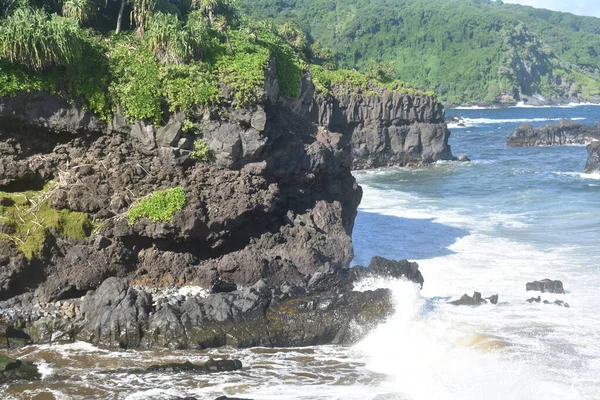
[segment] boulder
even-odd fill
[[[559,280],[542,279],[544,280],[529,282],[526,285],[526,291],[539,291],[544,292],[561,294],[565,293],[563,287],[563,283]]]
[[[410,262],[406,260],[402,260],[396,261],[383,258],[384,257],[376,256],[371,259],[369,266],[365,268],[361,266],[356,266],[350,270],[356,280],[365,277],[371,276],[386,277],[398,279],[402,278],[413,282],[419,284],[422,289],[424,281],[423,276],[419,270],[417,262]]]
[[[600,141],[595,141],[587,145],[587,151],[588,155],[586,164],[584,172],[587,173],[600,173]]]
[[[32,363],[10,358],[5,356],[0,356],[0,385],[12,381],[19,380],[29,381],[38,380],[42,377],[41,376],[36,365]]]

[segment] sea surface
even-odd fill
[[[584,146],[513,148],[505,147],[505,139],[520,123],[531,122],[535,127],[570,117],[588,125],[600,121],[600,106],[587,105],[537,108],[483,109],[449,109],[446,114],[464,117],[465,127],[452,126],[450,142],[455,155],[467,154],[473,161],[465,163],[443,162],[421,168],[387,168],[354,173],[365,192],[354,229],[355,264],[367,265],[373,255],[417,261],[426,280],[423,289],[404,281],[364,281],[361,288],[390,287],[397,303],[397,313],[354,347],[328,346],[286,349],[257,348],[240,350],[225,348],[202,351],[111,351],[83,343],[33,346],[10,353],[39,363],[44,376],[41,382],[4,387],[0,399],[169,399],[175,396],[193,396],[207,400],[223,395],[260,399],[486,400],[495,399],[600,399],[600,176],[582,175],[587,155]],[[118,368],[137,368],[163,362],[206,361],[208,357],[232,357],[242,359],[244,371],[216,375],[162,374],[129,375]],[[525,302],[527,298],[539,296],[539,292],[525,292],[526,282],[546,278],[563,280],[567,294],[542,294],[542,299],[566,301],[571,308]],[[499,295],[500,303],[476,308],[451,306],[446,302],[474,291]]]

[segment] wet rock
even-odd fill
[[[510,135],[507,140],[506,144],[513,147],[528,146],[562,145],[575,144],[586,144],[594,140],[600,140],[600,122],[592,126],[579,124],[569,119],[561,119],[557,125],[548,124],[545,126],[533,128],[532,124],[524,124],[516,128]]]
[[[526,291],[539,291],[544,292],[561,294],[565,293],[562,282],[559,280],[542,279],[544,280],[538,281],[528,282],[526,285]]]
[[[242,369],[242,361],[235,359],[225,359],[215,360],[211,358],[207,362],[200,364],[193,364],[189,361],[182,363],[172,363],[156,365],[152,365],[145,370],[148,372],[170,372],[174,373],[183,372],[209,373],[234,371]]]
[[[537,296],[539,297],[534,297],[527,299],[527,302],[530,303],[537,302],[535,303],[540,303],[541,301],[541,296]]]
[[[141,340],[140,331],[140,325],[146,321],[151,308],[152,300],[148,293],[131,288],[124,279],[112,277],[105,280],[93,295],[86,295],[82,303],[81,311],[86,320],[81,335],[88,341],[106,344],[110,346],[126,348],[139,346]]]
[[[587,173],[600,173],[600,141],[595,141],[587,145],[587,150],[588,156],[584,172]]]
[[[357,266],[351,269],[351,273],[354,275],[354,279],[359,279],[364,277],[373,276],[394,278],[398,279],[403,278],[419,284],[422,289],[424,281],[423,276],[419,270],[417,262],[410,262],[406,260],[402,260],[396,261],[383,258],[383,257],[376,256],[371,259],[368,267]]]
[[[570,305],[567,303],[561,300],[556,300],[553,302],[547,301],[549,300],[544,300],[543,303],[546,304],[553,304],[561,307],[570,308]]]
[[[482,298],[481,293],[477,292],[474,292],[472,297],[465,293],[460,299],[453,301],[447,303],[450,304],[459,306],[463,305],[476,307],[484,304],[488,304],[486,300]],[[498,295],[493,295],[488,298],[492,304],[497,304],[498,299]]]
[[[36,365],[33,363],[25,362],[0,355],[0,384],[12,381],[19,380],[30,381],[35,380],[39,380],[41,376]]]
[[[471,160],[468,156],[464,155],[460,155],[459,157],[458,155],[457,161],[462,162],[470,162]]]
[[[487,298],[490,302],[492,304],[496,305],[498,302],[499,298],[500,297],[496,294]]]

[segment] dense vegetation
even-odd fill
[[[117,104],[130,120],[148,119],[161,124],[165,110],[176,111],[219,103],[224,85],[234,103],[240,106],[255,100],[264,81],[264,72],[271,59],[275,59],[282,90],[287,95],[298,95],[300,77],[308,67],[303,52],[308,43],[305,39],[296,45],[281,28],[269,23],[254,23],[240,16],[234,3],[229,0],[195,0],[123,1],[125,11],[110,8],[113,2],[90,0],[66,0],[62,2],[14,0],[1,0],[0,29],[0,96],[11,96],[20,91],[46,90],[77,102],[109,120]],[[116,24],[119,14],[132,14],[131,26],[123,22]],[[302,32],[294,31],[292,36],[303,36]]]
[[[454,103],[513,101],[524,96],[564,97],[576,93],[585,99],[600,95],[600,19],[550,11],[486,0],[318,0],[243,0],[247,10],[257,16],[270,16],[280,23],[292,21],[307,31],[318,46],[333,48],[335,61],[342,67],[367,71],[376,63],[388,62],[393,64],[399,78],[421,87],[436,91],[443,100]]]
[[[117,105],[129,120],[147,119],[159,124],[165,121],[165,111],[185,111],[217,104],[225,98],[237,106],[243,106],[256,100],[264,86],[265,71],[271,60],[275,61],[280,89],[284,95],[298,96],[300,79],[313,59],[328,68],[334,68],[330,50],[317,46],[311,47],[305,33],[293,24],[276,25],[269,21],[257,22],[241,15],[234,0],[123,0],[119,2],[107,2],[103,0],[0,0],[0,96],[11,96],[20,91],[46,90],[82,104],[86,108],[110,121]],[[395,90],[412,90],[403,81],[392,85],[387,78],[385,86]],[[197,150],[197,159],[207,159],[206,155]]]

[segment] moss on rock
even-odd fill
[[[92,224],[87,214],[65,210],[58,210],[52,207],[47,195],[53,184],[49,184],[40,191],[30,191],[14,193],[0,192],[0,224],[5,228],[0,231],[0,235],[16,243],[19,250],[29,259],[39,254],[49,235],[52,235],[69,239],[82,239],[88,237],[92,229]]]

